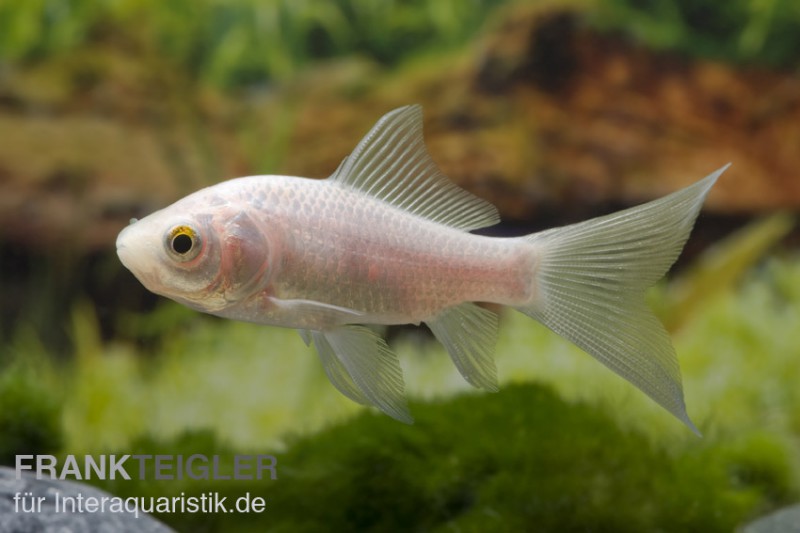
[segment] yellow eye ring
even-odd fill
[[[201,240],[196,230],[188,225],[177,225],[170,230],[166,237],[165,247],[170,256],[181,262],[189,261],[197,257],[201,249]]]

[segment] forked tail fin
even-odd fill
[[[677,357],[666,330],[645,304],[644,291],[662,277],[678,257],[687,239],[706,196],[726,165],[695,184],[652,202],[588,221],[524,237],[536,246],[538,260],[535,273],[535,294],[530,304],[516,308],[575,344],[639,388],[699,435],[686,411]]]

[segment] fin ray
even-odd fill
[[[690,233],[707,193],[726,166],[692,185],[655,201],[592,220],[531,235],[525,238],[534,245],[539,258],[534,281],[536,288],[534,301],[517,309],[534,318],[583,349],[613,371],[629,381],[699,434],[686,412],[678,360],[667,331],[645,304],[644,290],[663,276],[679,255]]]
[[[383,339],[365,326],[347,325],[328,331],[314,331],[311,335],[325,365],[327,360],[326,373],[337,388],[355,401],[374,405],[393,418],[406,423],[413,423],[405,397],[402,370],[396,355],[391,350]]]
[[[313,342],[323,366],[324,371],[331,382],[339,391],[347,397],[356,402],[365,405],[371,405],[371,402],[363,394],[339,359],[333,348],[322,332],[305,330],[305,331]],[[307,338],[303,335],[304,340]]]
[[[358,321],[363,317],[363,313],[356,310],[312,300],[302,299],[282,299],[274,297],[269,297],[270,303],[281,310],[284,315],[292,315],[303,318],[305,322],[315,325],[315,327],[320,329]],[[301,332],[301,336],[305,340],[306,336]]]
[[[416,215],[458,229],[469,230],[495,225],[500,219],[494,206],[459,187],[443,176],[431,158],[425,146],[422,133],[422,113],[420,105],[413,105],[396,109],[384,115],[343,162],[329,179],[344,186],[354,189]]]
[[[426,322],[436,338],[444,345],[464,379],[473,386],[494,392],[498,391],[496,366],[492,355],[497,340],[498,318],[495,313],[472,303],[465,303],[445,310],[433,319]]]

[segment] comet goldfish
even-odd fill
[[[667,332],[645,304],[644,290],[662,277],[681,252],[706,195],[726,166],[688,187],[649,203],[577,224],[514,238],[487,237],[469,232],[499,222],[496,208],[447,180],[436,167],[423,142],[421,107],[411,105],[386,114],[326,181],[284,176],[250,176],[231,180],[200,190],[124,228],[115,242],[120,260],[150,290],[200,311],[232,319],[298,329],[306,344],[315,346],[329,380],[345,395],[356,402],[375,406],[399,421],[413,422],[405,400],[402,371],[397,358],[380,336],[364,325],[426,324],[447,350],[459,371],[470,384],[493,392],[498,389],[493,352],[498,330],[498,315],[475,302],[507,305],[541,322],[632,383],[697,433],[686,411],[678,362]]]

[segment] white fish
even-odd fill
[[[299,329],[307,345],[313,341],[330,381],[351,400],[376,407],[400,421],[411,423],[399,361],[384,340],[363,324],[427,324],[447,350],[464,378],[473,385],[491,391],[498,390],[493,352],[498,326],[497,314],[474,303],[485,302],[509,306],[543,323],[631,382],[696,432],[685,408],[678,362],[667,332],[645,304],[643,291],[662,277],[681,252],[706,195],[726,166],[693,185],[660,199],[604,217],[517,238],[498,238],[470,234],[471,230],[498,223],[497,209],[447,180],[437,168],[423,144],[421,107],[411,105],[385,114],[327,181],[285,176],[256,176],[234,179],[201,190],[126,227],[116,239],[119,258],[148,289],[198,310],[227,318]]]

